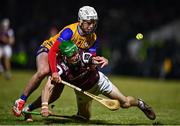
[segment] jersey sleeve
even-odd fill
[[[61,42],[64,41],[72,40],[71,39],[73,35],[73,31],[69,28],[67,28],[63,30],[60,34],[60,35],[57,40]]]
[[[97,52],[97,48],[99,47],[99,42],[96,38],[96,40],[91,48],[89,48],[88,52],[92,54],[92,56],[96,56]]]
[[[58,41],[56,41],[49,51],[48,55],[48,59],[50,67],[52,73],[57,72],[56,61],[57,63],[56,57],[56,53],[59,52],[59,48],[60,42]]]
[[[56,56],[57,52],[58,54],[60,50],[59,49],[60,44],[62,41],[66,41],[71,39],[73,34],[72,30],[69,28],[64,29],[62,32],[61,32],[59,37],[58,37],[56,41],[50,50],[49,49],[48,57],[50,68],[52,73],[57,72],[58,72],[56,65],[57,63]]]

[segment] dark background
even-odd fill
[[[50,28],[54,26],[59,30],[60,30],[67,25],[77,21],[77,15],[79,8],[85,5],[93,6],[98,13],[99,18],[97,32],[100,42],[99,53],[109,59],[110,65],[102,70],[106,73],[118,74],[122,75],[141,76],[167,78],[180,78],[180,59],[179,55],[180,45],[179,41],[174,35],[178,36],[178,30],[174,31],[170,31],[164,34],[162,29],[167,26],[171,27],[173,22],[178,26],[180,15],[178,0],[102,0],[96,0],[98,1],[90,0],[51,0],[47,1],[43,0],[1,0],[0,9],[0,19],[9,18],[11,22],[11,27],[15,30],[16,43],[13,47],[14,54],[12,58],[12,64],[14,69],[35,69],[35,56],[37,47],[46,39],[48,38]],[[134,42],[141,43],[140,49],[136,52],[140,52],[134,58],[129,51],[129,46]],[[138,42],[135,38],[136,34],[140,32],[144,34],[144,39]],[[167,60],[170,61],[170,70],[168,71],[162,66]],[[155,32],[157,36],[163,33],[160,38],[151,39],[150,34]],[[166,37],[168,33],[170,37]]]

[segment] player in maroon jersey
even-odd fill
[[[78,47],[71,41],[66,41],[61,43],[60,47],[61,55],[62,55],[61,60],[58,62],[57,67],[59,76],[64,80],[78,87],[95,95],[103,94],[104,95],[108,97],[113,99],[117,99],[120,103],[121,108],[128,108],[134,106],[135,106],[142,110],[149,119],[154,120],[156,117],[151,107],[150,107],[141,99],[137,99],[131,96],[124,96],[119,90],[103,73],[98,70],[97,65],[101,65],[101,64],[92,54],[87,52],[79,51]],[[48,116],[49,114],[48,104],[52,103],[53,102],[58,99],[62,92],[64,85],[60,83],[51,84],[51,77],[49,77],[48,81],[43,91],[42,96],[42,104],[39,104],[38,99],[23,110],[29,111],[33,110],[41,105],[42,105],[42,115],[44,116]],[[75,90],[75,92],[77,100],[78,111],[76,116],[79,117],[83,118],[85,120],[89,120],[91,115],[91,111],[90,110],[92,102],[92,99],[81,92]],[[31,116],[26,114],[26,119],[32,120]]]

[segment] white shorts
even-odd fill
[[[101,72],[99,72],[99,77],[100,75],[99,81],[90,89],[86,91],[90,93],[91,93],[95,95],[103,94],[104,95],[109,94],[112,90],[112,82]],[[77,100],[78,104],[80,102],[82,103],[87,102],[93,99],[91,99],[91,98],[78,91],[75,90]]]
[[[3,57],[11,58],[12,54],[12,49],[10,45],[0,45],[0,58]]]

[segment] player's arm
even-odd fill
[[[49,63],[52,74],[52,81],[57,82],[55,83],[60,83],[61,79],[59,75],[58,74],[56,64],[57,64],[56,55],[57,54],[58,54],[60,50],[59,51],[59,46],[62,41],[66,41],[71,39],[73,34],[72,30],[68,28],[64,29],[60,34],[60,35],[50,50],[48,54]]]
[[[10,29],[8,32],[9,39],[8,42],[11,46],[12,45],[15,43],[15,38],[13,29]]]
[[[49,51],[48,56],[49,63],[52,75],[52,79],[51,77],[52,82],[57,83],[61,81],[61,79],[57,72],[56,62],[57,63],[56,55],[59,51],[59,49],[60,41],[57,40]]]
[[[50,116],[48,115],[53,113],[50,111],[49,111],[48,107],[49,101],[52,101],[52,95],[56,95],[53,93],[53,91],[56,87],[56,85],[52,83],[51,78],[51,76],[49,76],[46,84],[42,91],[41,99],[42,103],[41,108],[41,112],[42,116],[46,116],[44,117]],[[63,73],[63,70],[60,65],[56,64],[58,65],[56,66],[58,70],[58,74],[60,77]]]
[[[53,88],[54,90],[54,86],[55,85],[51,84],[50,76],[49,75],[48,80],[43,90],[42,89],[41,102],[42,100],[41,108],[41,112],[42,116],[46,116],[45,117],[49,116],[50,113],[49,112],[48,106],[49,100],[52,94]]]

